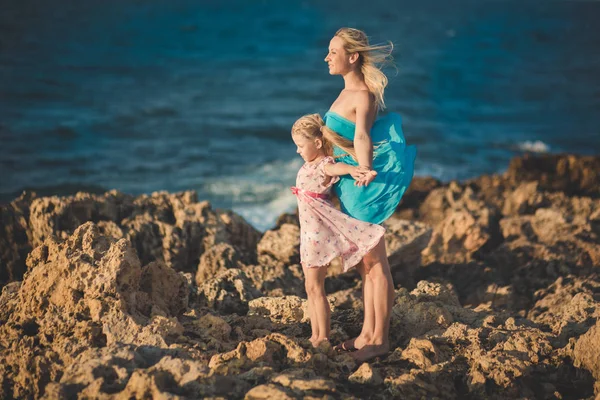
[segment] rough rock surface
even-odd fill
[[[388,356],[357,365],[348,353],[336,353],[331,345],[359,333],[363,316],[360,279],[355,271],[340,275],[334,262],[325,281],[332,312],[331,342],[314,349],[310,344],[303,277],[299,262],[297,217],[292,214],[283,215],[274,229],[261,234],[232,212],[212,209],[208,202],[198,202],[193,192],[156,194],[134,197],[114,191],[99,195],[80,193],[74,196],[37,198],[27,193],[0,209],[0,398],[87,398],[94,399],[145,398],[183,399],[196,398],[266,399],[327,398],[343,399],[434,398],[540,398],[591,399],[600,396],[600,202],[598,157],[553,155],[515,158],[506,173],[445,184],[430,178],[417,178],[394,217],[386,222],[386,243],[396,290],[391,322],[391,350]]]

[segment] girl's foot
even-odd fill
[[[320,346],[323,343],[329,342],[329,340],[328,338],[324,338],[322,339],[318,339],[312,342],[314,348],[316,348]]]

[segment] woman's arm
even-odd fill
[[[372,169],[373,153],[373,146],[370,134],[371,128],[373,124],[374,114],[374,100],[370,92],[362,91],[356,95],[356,127],[354,141],[354,146],[358,160],[358,165]]]
[[[370,133],[376,113],[375,100],[370,92],[362,91],[357,94],[356,101],[356,126],[354,142],[354,146],[356,153],[359,166],[370,172],[364,175],[360,178],[355,178],[355,185],[360,186],[366,186],[375,179],[376,172],[372,171],[373,159],[373,145]]]

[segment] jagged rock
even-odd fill
[[[554,191],[560,191],[568,195],[597,197],[600,193],[600,158],[596,156],[578,156],[565,154],[555,155],[534,155],[527,154],[521,157],[515,157],[511,161],[505,175],[510,182],[517,183],[531,181],[537,181],[543,190]]]
[[[600,318],[600,282],[592,279],[581,279],[573,276],[560,277],[547,288],[538,290],[535,294],[537,300],[527,316],[532,321],[546,325],[558,336],[563,346],[569,338],[578,336],[586,332],[596,319]]]
[[[548,202],[539,189],[538,183],[534,181],[520,184],[515,190],[506,194],[502,212],[502,214],[506,216],[532,214],[538,208],[547,206]]]
[[[598,345],[600,342],[600,320],[597,319],[595,325],[590,328],[586,333],[582,335],[576,340],[573,352],[574,365],[578,367],[582,367],[590,371],[596,380],[600,382],[600,346]]]
[[[266,264],[270,262],[270,258],[280,261],[286,264],[298,264],[300,261],[299,251],[300,241],[300,231],[298,226],[291,224],[283,224],[278,229],[265,232],[257,247],[259,263]]]
[[[306,301],[296,296],[285,296],[283,297],[263,297],[250,301],[248,314],[264,316],[274,322],[286,324],[293,323],[306,322],[308,317],[305,315]]]
[[[304,275],[301,266],[297,264],[290,265],[286,265],[282,262],[274,260],[270,260],[267,264],[244,266],[243,270],[260,292],[268,296],[279,296],[292,295],[301,296],[305,294],[304,283]]]
[[[355,372],[351,374],[348,378],[351,382],[359,383],[360,384],[377,385],[382,384],[383,380],[378,370],[367,363],[363,363]]]
[[[481,252],[497,246],[500,242],[499,221],[493,212],[486,207],[476,212],[464,209],[457,209],[449,214],[434,230],[430,242],[422,254],[424,264],[436,261],[444,263],[462,263],[471,261],[478,257]]]
[[[264,397],[317,398],[592,398],[600,393],[597,360],[600,249],[600,201],[596,187],[586,182],[598,172],[581,172],[583,167],[599,162],[597,158],[540,157],[529,161],[524,173],[484,176],[460,183],[417,182],[414,199],[407,195],[396,216],[387,221],[386,242],[394,275],[405,288],[397,290],[391,323],[391,354],[359,367],[348,353],[337,353],[331,346],[360,333],[364,316],[360,279],[356,271],[340,275],[332,264],[326,282],[332,314],[330,341],[314,350],[308,340],[311,330],[305,315],[304,277],[297,259],[297,222],[294,215],[280,218],[279,226],[264,236],[230,211],[213,210],[208,202],[198,202],[194,192],[171,194],[163,192],[135,197],[114,192],[36,199],[27,195],[0,209],[0,266],[10,265],[11,279],[24,279],[5,285],[0,296],[0,398],[260,398]],[[430,249],[419,259],[428,228],[424,223],[431,224]],[[420,221],[399,221],[399,215]]]
[[[124,239],[117,241],[99,234],[97,227],[92,223],[85,223],[63,242],[48,239],[30,254],[27,261],[29,269],[18,289],[4,291],[0,302],[9,306],[6,323],[0,326],[0,359],[7,368],[3,375],[17,397],[34,395],[40,397],[46,384],[57,379],[64,365],[71,364],[79,354],[89,348],[98,348],[117,343],[127,343],[165,347],[170,340],[184,332],[174,316],[187,306],[187,293],[185,281],[177,272],[155,263],[142,268],[133,247]]]
[[[293,391],[296,396],[310,396],[312,393],[315,397],[319,397],[326,393],[333,395],[336,393],[336,385],[333,381],[319,377],[312,371],[304,369],[291,369],[271,378],[271,382],[280,385]]]
[[[9,282],[21,279],[26,270],[25,265],[25,261],[28,253],[32,250],[31,239],[28,235],[29,234],[28,225],[29,205],[32,198],[31,194],[24,193],[19,197],[6,206],[0,206],[0,287]]]
[[[215,277],[218,273],[228,269],[239,268],[243,267],[238,254],[234,247],[227,243],[219,243],[210,247],[202,254],[195,277],[195,283],[199,286],[209,279]]]
[[[420,368],[426,370],[435,365],[450,359],[448,350],[445,352],[441,350],[439,346],[431,341],[432,340],[412,338],[409,343],[406,349],[401,352],[400,359],[408,361]]]
[[[167,350],[146,349],[127,346],[118,346],[108,348],[88,350],[80,355],[75,363],[68,367],[59,383],[53,383],[48,386],[45,396],[46,399],[71,397],[77,395],[81,397],[102,399],[114,397],[121,398],[188,398],[231,395],[239,397],[251,388],[245,381],[231,377],[210,376],[208,367],[200,362],[185,357],[189,354],[181,354]]]
[[[199,302],[201,305],[205,305],[219,312],[226,314],[235,313],[239,315],[245,315],[248,310],[248,302],[263,295],[253,286],[251,282],[241,269],[229,269],[221,272],[214,277],[206,281],[198,288]]]
[[[418,209],[430,192],[441,186],[441,182],[433,177],[429,177],[415,176],[412,181],[409,187],[403,196],[400,204],[395,214],[399,219],[408,220],[413,220],[419,217]]]
[[[236,375],[243,371],[247,371],[254,367],[261,366],[271,366],[274,370],[279,370],[288,366],[292,366],[307,362],[310,358],[310,354],[295,342],[280,334],[276,333],[248,342],[241,342],[235,350],[213,356],[209,362],[209,366],[214,373],[225,375]]]
[[[401,284],[409,287],[414,286],[414,273],[421,265],[421,253],[427,246],[431,238],[432,233],[432,229],[425,224],[417,222],[410,222],[392,217],[385,222],[386,232],[385,237],[386,249],[393,279],[396,285]]]
[[[293,391],[276,384],[263,384],[255,387],[245,394],[244,400],[271,400],[269,399],[293,400],[297,398]]]
[[[444,293],[441,284],[432,284],[421,281],[413,292],[409,294],[405,288],[397,290],[395,304],[392,309],[391,326],[391,337],[393,346],[409,338],[418,337],[430,331],[435,330],[444,329],[454,322],[454,317],[444,302],[444,298],[448,298],[449,294],[436,299],[438,293]],[[434,286],[439,290],[433,290],[425,286]],[[457,299],[452,302],[459,303]]]
[[[89,221],[96,223],[101,233],[116,239],[126,238],[131,242],[143,264],[160,261],[177,270],[195,272],[202,252],[217,244],[225,243],[234,247],[244,265],[256,264],[256,245],[262,235],[239,216],[229,211],[213,210],[208,202],[198,202],[196,193],[191,191],[172,194],[161,192],[135,197],[114,191],[100,195],[80,193],[73,196],[33,198],[25,196],[5,207],[0,207],[0,214],[5,228],[0,234],[0,265],[6,262],[10,268],[11,276],[0,268],[0,281],[20,280],[25,269],[25,254],[43,243],[45,239],[53,237],[65,240],[82,224]]]

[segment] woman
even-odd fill
[[[391,114],[376,121],[377,112],[384,108],[384,91],[388,80],[378,66],[390,58],[392,45],[371,46],[364,32],[356,29],[342,28],[336,32],[329,45],[329,51],[325,59],[331,75],[342,75],[345,86],[326,114],[324,136],[335,144],[334,153],[337,161],[359,166],[360,174],[346,175],[333,187],[339,198],[342,211],[354,218],[371,223],[381,224],[393,213],[412,179],[416,149],[412,146],[406,146],[402,132],[400,115]],[[389,353],[389,333],[391,310],[394,299],[394,288],[383,238],[363,259],[357,267],[363,281],[364,320],[362,330],[358,337],[346,341],[335,347],[340,350],[353,351],[352,356],[360,362]]]

